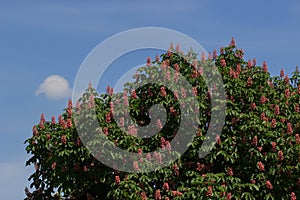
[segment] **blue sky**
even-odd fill
[[[23,166],[28,156],[25,151],[24,140],[31,136],[32,125],[38,123],[40,114],[44,112],[48,120],[53,116],[58,116],[67,103],[68,97],[56,95],[57,98],[50,98],[42,94],[36,96],[36,91],[46,78],[52,75],[58,75],[66,78],[59,83],[65,84],[65,90],[71,89],[77,72],[83,60],[94,47],[102,41],[115,34],[133,28],[151,26],[168,28],[179,31],[195,39],[208,51],[212,51],[228,44],[232,36],[236,39],[238,47],[244,49],[247,58],[256,58],[259,65],[266,59],[271,75],[279,74],[280,69],[284,68],[287,73],[291,73],[299,63],[300,53],[300,3],[296,1],[242,1],[230,0],[226,1],[206,0],[166,1],[162,0],[146,1],[137,0],[127,1],[63,1],[59,0],[47,1],[0,1],[0,87],[1,91],[0,118],[1,125],[0,130],[0,189],[1,199],[24,199],[24,187],[29,184],[26,180],[33,168]],[[144,57],[138,59],[145,61]]]

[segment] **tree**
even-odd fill
[[[179,74],[183,76],[192,86],[192,91],[196,98],[199,117],[197,124],[197,133],[186,152],[176,160],[163,168],[157,166],[170,156],[178,155],[171,143],[184,117],[189,118],[194,110],[190,110],[183,115],[182,106],[177,94],[184,95],[185,91],[176,91],[159,84],[148,84],[136,89],[134,83],[127,83],[123,94],[112,94],[112,88],[108,87],[106,94],[98,95],[90,85],[75,107],[70,101],[57,123],[54,116],[51,121],[46,121],[43,113],[39,124],[33,127],[33,136],[26,140],[26,149],[32,156],[25,165],[35,165],[35,172],[29,177],[35,190],[31,192],[26,188],[27,199],[156,199],[295,199],[300,196],[300,104],[300,74],[297,68],[290,78],[282,70],[279,76],[271,77],[265,61],[262,67],[256,65],[256,59],[245,61],[243,51],[237,48],[233,39],[228,47],[221,48],[219,56],[216,51],[206,59],[204,53],[201,59],[197,61],[197,54],[191,50],[186,54],[172,48],[166,53],[152,61],[148,57],[146,66],[139,69],[135,75],[136,83],[141,85],[155,76],[170,80],[176,84]],[[203,77],[204,64],[216,68],[221,74],[226,92],[226,119],[223,127],[215,127],[222,129],[222,134],[214,135],[215,145],[210,153],[203,158],[199,158],[198,152],[208,130],[211,117],[211,95]],[[104,165],[91,155],[86,146],[93,148],[103,144],[97,140],[92,140],[86,145],[81,144],[85,137],[89,137],[89,132],[98,133],[99,137],[106,137],[117,146],[130,152],[147,153],[161,148],[169,150],[169,154],[151,154],[147,157],[129,161],[124,158],[124,165],[134,165],[136,172],[122,172]],[[128,106],[128,112],[135,123],[141,126],[147,125],[154,117],[149,114],[149,109],[155,104],[160,104],[168,111],[165,124],[158,120],[155,122],[160,131],[154,136],[144,138],[136,137],[137,131],[128,118],[121,117],[127,112],[121,106]],[[101,129],[87,130],[87,134],[79,137],[74,121],[74,115],[86,112],[87,108],[94,109]],[[152,165],[156,163],[156,171],[140,173],[142,166]],[[89,121],[85,118],[81,123],[83,129]],[[77,118],[75,123],[80,123],[81,118]]]

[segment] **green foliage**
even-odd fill
[[[35,190],[31,193],[27,190],[27,199],[140,199],[252,199],[293,199],[293,195],[300,197],[300,110],[299,106],[300,86],[300,74],[297,69],[290,78],[282,72],[280,76],[271,77],[265,62],[262,67],[256,65],[256,60],[247,62],[243,60],[243,51],[236,48],[235,44],[231,43],[228,47],[222,48],[219,56],[214,55],[206,59],[196,60],[197,56],[192,50],[185,55],[178,51],[170,51],[146,66],[139,69],[135,76],[136,84],[145,85],[135,90],[133,83],[127,83],[123,94],[115,94],[117,103],[111,104],[112,97],[110,87],[107,94],[98,95],[92,87],[88,88],[78,104],[74,108],[71,101],[57,123],[53,120],[48,123],[42,115],[40,124],[34,126],[32,137],[25,141],[27,150],[32,156],[25,165],[35,165],[36,170],[29,178]],[[107,137],[118,146],[131,152],[151,152],[160,148],[170,148],[169,143],[177,132],[182,117],[189,117],[189,115],[181,116],[180,103],[173,91],[158,84],[143,84],[148,79],[161,77],[173,81],[176,88],[176,72],[184,76],[193,87],[196,92],[200,116],[198,122],[198,132],[189,148],[180,158],[168,166],[149,173],[125,173],[110,168],[97,161],[82,144],[75,128],[73,114],[85,111],[89,107],[95,109],[97,118],[102,130],[88,130],[99,131],[99,135]],[[226,92],[226,120],[221,135],[216,135],[216,144],[210,154],[203,158],[198,158],[198,152],[205,137],[210,119],[210,96],[207,91],[207,87],[202,75],[204,63],[211,65],[215,64],[222,76]],[[135,137],[135,130],[128,130],[131,125],[126,117],[123,122],[115,121],[111,114],[115,110],[114,115],[119,117],[125,114],[126,110],[120,108],[124,105],[128,105],[128,111],[134,122],[142,126],[150,122],[148,109],[155,104],[163,105],[167,112],[167,118],[164,127],[155,135],[146,139]],[[147,159],[153,162],[158,162],[166,158],[158,156]],[[92,141],[91,147],[99,145],[96,141]],[[137,163],[146,162],[148,160],[138,160]],[[126,95],[131,95],[127,102]]]

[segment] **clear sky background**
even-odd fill
[[[179,31],[195,39],[208,51],[212,51],[228,44],[232,36],[236,39],[238,47],[244,49],[246,58],[256,58],[259,65],[266,59],[271,75],[277,75],[282,67],[289,75],[300,62],[300,1],[263,1],[259,0],[245,1],[229,0],[225,1],[209,0],[187,0],[183,1],[175,0],[170,1],[160,0],[146,1],[138,0],[126,1],[122,0],[114,1],[64,1],[60,0],[42,1],[0,1],[0,97],[1,101],[0,106],[0,195],[1,199],[15,200],[24,198],[24,187],[30,185],[27,180],[34,167],[23,167],[28,157],[25,151],[24,141],[32,135],[31,129],[33,125],[39,122],[40,114],[44,112],[48,121],[52,115],[58,116],[66,105],[73,85],[76,74],[83,60],[94,47],[102,41],[115,34],[133,28],[151,26],[169,28]],[[53,80],[60,83],[53,86]],[[146,60],[144,56],[136,59]],[[48,80],[41,86],[45,79]]]

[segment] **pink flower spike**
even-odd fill
[[[217,56],[217,51],[218,50],[214,49],[213,54],[213,59],[216,59],[218,55]]]
[[[267,188],[272,189],[273,189],[273,187],[270,181],[268,180],[267,179],[266,184]]]
[[[268,72],[268,67],[266,61],[263,61],[263,70],[264,72]]]
[[[169,50],[170,48],[170,51],[173,51],[174,50],[174,46],[172,41],[170,44]]]
[[[281,69],[280,73],[280,77],[283,78],[285,74],[283,69]]]
[[[255,57],[252,61],[252,66],[256,66],[256,62],[257,64]]]
[[[56,124],[56,120],[54,116],[52,116],[51,119],[52,123],[51,121],[52,125]]]
[[[90,89],[92,89],[92,82],[89,82],[88,87]]]
[[[151,66],[151,60],[150,56],[147,57],[146,66],[149,67]]]
[[[232,37],[230,45],[231,46],[235,47],[236,45],[235,39]]]
[[[178,54],[180,51],[180,45],[178,43],[176,46],[176,50],[175,50]]]
[[[201,55],[201,61],[205,61],[206,60],[206,56],[205,52],[202,52]]]

